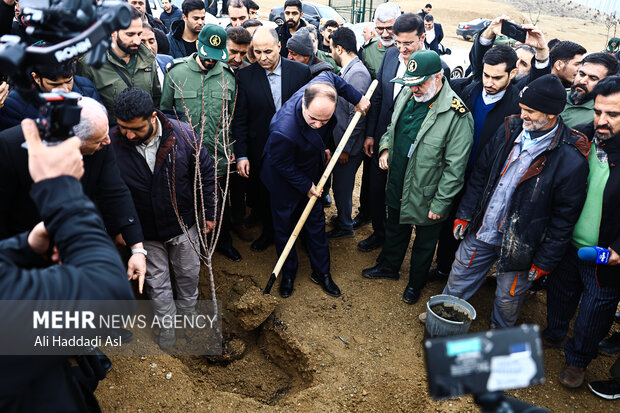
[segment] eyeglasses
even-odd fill
[[[416,40],[418,41],[403,42],[395,41],[395,45],[398,47],[409,47],[416,43],[420,42],[420,39]]]
[[[376,26],[375,28],[378,33],[380,33],[386,30],[390,32],[394,31],[393,30],[393,26],[389,26],[383,27]]]

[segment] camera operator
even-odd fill
[[[35,66],[31,74],[34,83],[39,91],[43,93],[47,93],[51,92],[55,89],[61,89],[66,92],[72,91],[101,102],[101,98],[93,83],[89,79],[79,76],[75,76],[75,64],[72,59],[63,63],[60,63],[55,66]],[[11,90],[3,108],[0,111],[0,131],[20,124],[21,120],[28,118],[35,119],[38,115],[39,111],[37,107],[31,103],[26,101],[17,89]],[[38,44],[37,46],[47,46],[47,44]]]
[[[133,300],[132,292],[123,275],[123,266],[92,202],[86,197],[78,180],[84,172],[79,139],[74,137],[54,147],[42,145],[35,122],[27,119],[22,122],[23,134],[28,145],[28,168],[32,181],[31,196],[43,220],[30,231],[0,242],[0,300]],[[69,356],[6,356],[0,359],[0,412],[64,411],[100,411],[93,393],[78,383],[73,374]],[[55,265],[46,258],[50,245],[56,246],[63,265]]]
[[[132,254],[128,264],[128,278],[140,280],[139,289],[141,293],[146,271],[146,261],[143,248],[143,234],[138,216],[128,188],[121,179],[114,152],[109,145],[108,124],[105,108],[98,102],[90,98],[82,98],[79,104],[82,108],[80,123],[73,129],[82,142],[80,150],[84,158],[85,173],[81,180],[84,193],[95,202],[103,216],[106,228],[111,235],[116,236],[117,242],[131,247]],[[18,234],[31,228],[41,219],[35,205],[28,195],[33,183],[28,174],[29,161],[27,155],[27,151],[23,149],[24,136],[20,125],[0,132],[0,239]]]

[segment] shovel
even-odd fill
[[[276,264],[264,290],[262,294],[269,294],[275,281],[279,274],[285,261],[287,258],[309,214],[317,200],[317,196],[312,196],[309,200],[302,214],[286,244]],[[325,183],[330,175],[338,160],[346,144],[358,122],[361,116],[361,112],[356,112],[349,124],[346,130],[316,187],[317,192],[321,192]],[[378,83],[378,80],[373,80],[366,93],[365,97],[370,99]]]

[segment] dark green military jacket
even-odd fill
[[[129,87],[125,80],[132,86],[146,91],[152,96],[155,107],[159,107],[161,95],[161,86],[158,79],[157,70],[157,63],[155,57],[147,47],[141,44],[138,50],[135,62],[135,68],[131,74],[130,70],[134,62],[127,64],[123,61],[109,49],[106,54],[106,61],[101,68],[95,69],[86,64],[86,55],[81,57],[78,61],[77,70],[77,74],[90,79],[98,90],[104,105],[108,112],[110,122],[115,122],[115,117],[113,108],[115,98],[120,92]]]
[[[224,115],[228,115],[228,123],[232,117],[236,93],[235,76],[226,64],[217,61],[215,66],[206,73],[202,71],[196,60],[197,52],[187,57],[174,59],[171,65],[167,68],[168,72],[163,89],[161,103],[161,110],[169,110],[175,108],[179,114],[183,112],[182,120],[191,124],[198,135],[202,137],[203,142],[215,163],[217,157],[218,175],[223,176],[226,171],[226,154],[233,154],[232,138],[223,134],[223,126],[225,119]],[[214,149],[217,140],[217,151]]]

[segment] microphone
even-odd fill
[[[593,262],[599,264],[608,264],[610,256],[611,250],[596,246],[592,246],[590,247],[583,247],[578,250],[578,256],[581,260]]]

